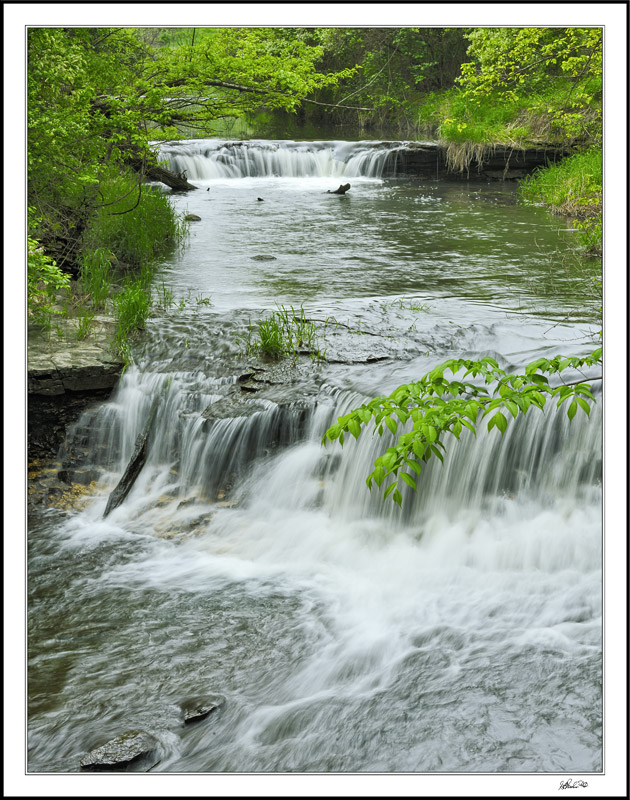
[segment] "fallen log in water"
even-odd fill
[[[148,441],[152,426],[155,419],[160,401],[166,394],[170,385],[170,378],[160,394],[154,398],[149,414],[142,433],[138,435],[132,456],[121,479],[110,495],[102,518],[107,517],[110,512],[122,504],[140,473],[146,461]]]

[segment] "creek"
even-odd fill
[[[321,448],[322,433],[340,414],[419,376],[447,358],[493,356],[504,368],[521,369],[537,355],[585,354],[594,348],[600,326],[583,301],[588,279],[574,264],[572,229],[543,209],[520,205],[515,184],[416,180],[387,168],[391,144],[193,140],[162,146],[165,157],[199,189],[174,199],[179,210],[197,215],[186,247],[163,263],[158,281],[186,301],[154,315],[111,399],[85,414],[68,435],[85,449],[84,464],[99,470],[99,481],[80,510],[33,509],[29,519],[29,772],[75,772],[84,753],[128,729],[146,729],[160,741],[158,772],[339,772],[590,772],[602,770],[602,425],[599,405],[589,418],[533,409],[510,425],[503,439],[495,430],[449,442],[445,463],[428,465],[416,494],[406,493],[401,509],[364,484],[376,456],[388,446],[387,438],[365,434],[358,440]],[[324,361],[303,357],[274,366],[242,352],[250,325],[279,306],[300,308],[317,323]],[[154,398],[163,389],[145,466],[124,503],[103,519],[107,498],[125,469]],[[202,722],[183,727],[181,704],[190,695],[225,697],[225,704]],[[352,188],[343,196],[327,193],[348,181]]]

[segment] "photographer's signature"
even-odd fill
[[[580,788],[585,788],[589,785],[586,781],[580,780],[576,780],[568,779],[568,780],[560,782],[559,790],[567,789]]]

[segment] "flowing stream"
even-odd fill
[[[593,772],[602,770],[601,411],[575,417],[532,409],[501,437],[496,430],[450,442],[444,464],[429,464],[417,495],[407,492],[401,509],[364,485],[374,460],[389,442],[367,432],[357,441],[320,447],[323,432],[339,415],[426,372],[448,357],[490,355],[518,370],[539,354],[587,354],[600,327],[583,302],[588,279],[571,267],[572,231],[544,210],[519,205],[514,184],[413,180],[396,172],[396,143],[320,142],[233,142],[199,140],[163,146],[164,157],[200,189],[174,200],[182,211],[197,214],[186,248],[165,262],[155,292],[169,288],[186,302],[156,313],[110,401],[82,416],[65,446],[83,448],[83,462],[100,476],[80,510],[33,510],[29,526],[29,772],[75,772],[84,753],[129,729],[146,729],[160,741],[156,772],[472,772]],[[250,326],[279,306],[300,308],[316,323],[324,361],[304,356],[274,366],[243,352]],[[121,477],[156,396],[162,393],[145,466],[124,503],[103,519],[108,495]],[[201,723],[183,726],[181,705],[191,696],[224,698],[223,706]],[[346,195],[329,195],[342,181],[352,183]]]

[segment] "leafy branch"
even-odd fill
[[[549,399],[557,399],[557,407],[568,403],[567,414],[572,421],[579,408],[588,416],[595,400],[588,382],[602,379],[596,376],[551,387],[547,375],[559,375],[568,368],[577,370],[602,364],[602,347],[585,357],[567,357],[559,355],[552,359],[538,358],[526,367],[524,374],[508,374],[489,356],[476,361],[465,359],[450,359],[439,365],[416,382],[400,386],[390,395],[378,397],[341,417],[326,432],[322,440],[324,446],[336,440],[343,446],[345,437],[349,432],[356,440],[372,421],[380,437],[386,427],[395,438],[399,433],[399,426],[411,423],[398,438],[397,442],[376,459],[373,470],[365,480],[370,491],[374,482],[380,488],[387,482],[383,495],[402,505],[400,486],[404,483],[416,491],[418,478],[427,462],[434,456],[442,462],[446,448],[441,438],[448,433],[458,440],[464,428],[476,435],[478,424],[487,417],[487,431],[496,428],[503,436],[511,418],[526,414],[531,406],[542,410]],[[443,374],[448,371],[454,376],[463,371],[463,378],[471,377],[477,379],[476,383],[464,380],[447,380]]]

